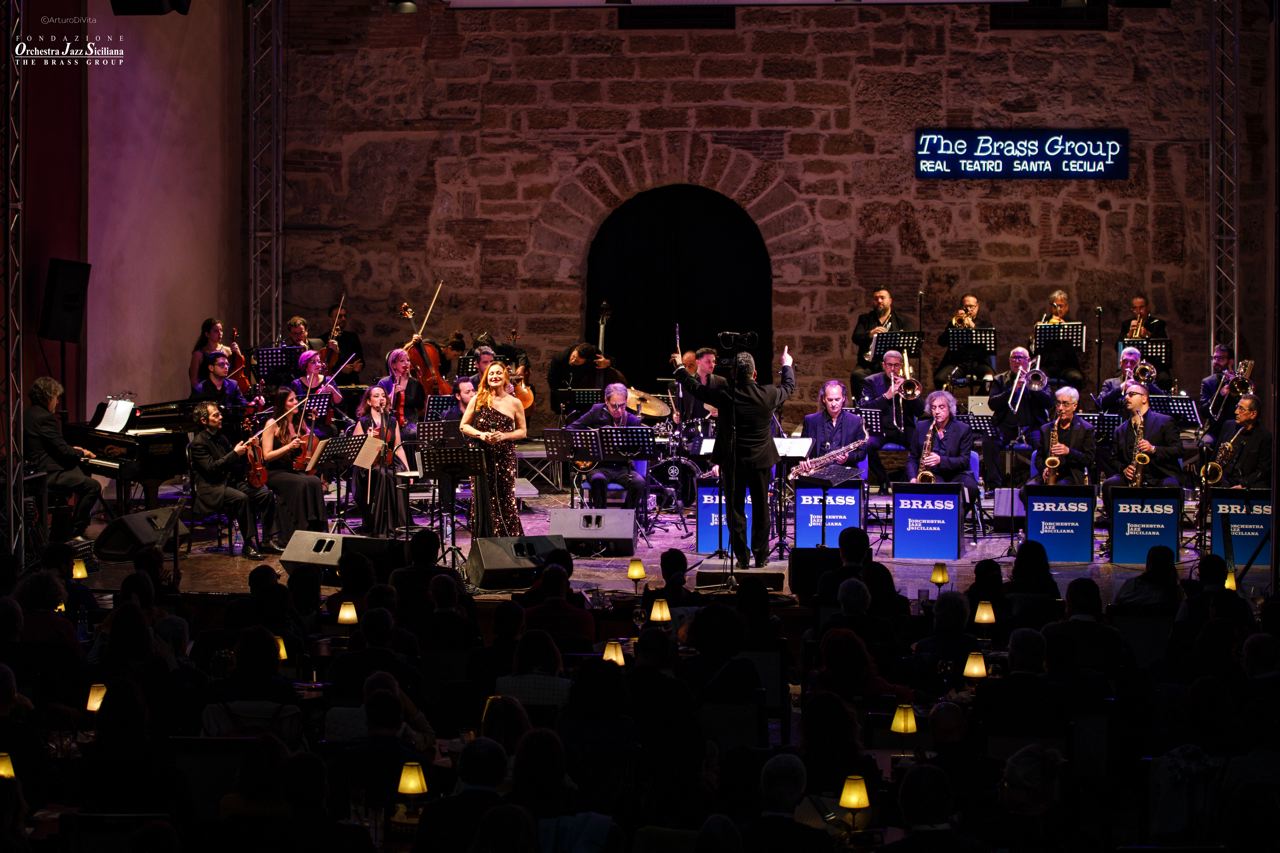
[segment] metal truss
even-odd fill
[[[1240,196],[1239,185],[1239,138],[1242,124],[1239,104],[1241,0],[1211,0],[1210,73],[1211,89],[1210,93],[1209,176],[1209,220],[1211,345],[1225,344],[1236,350],[1238,341],[1239,227]]]
[[[5,160],[5,199],[4,203],[6,238],[3,275],[5,300],[3,321],[0,325],[6,371],[2,394],[6,420],[3,453],[5,460],[5,534],[10,552],[18,566],[24,565],[25,553],[24,495],[22,326],[23,312],[22,288],[23,258],[23,196],[22,149],[23,107],[22,72],[12,48],[23,31],[23,0],[2,0],[7,42],[4,76],[4,91],[7,113],[4,123]]]
[[[282,330],[283,260],[282,220],[283,78],[283,28],[284,0],[259,0],[247,6],[248,20],[247,56],[248,72],[247,137],[248,141],[249,341],[253,347],[271,343]]]

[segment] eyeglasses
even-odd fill
[[[1077,405],[1076,401],[1068,400],[1057,400],[1056,403],[1056,407],[1074,407]]]
[[[1142,392],[1136,391],[1130,391],[1125,394],[1126,397],[1143,397],[1148,396]]]

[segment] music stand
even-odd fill
[[[878,409],[858,407],[856,408],[846,408],[845,411],[851,411],[863,418],[865,429],[869,435],[876,435],[883,436],[882,412]]]
[[[886,352],[895,350],[903,354],[905,358],[915,358],[919,356],[921,347],[921,336],[920,332],[896,331],[877,333],[874,341],[875,351],[874,361],[881,360]]]
[[[657,433],[651,426],[629,426],[627,427],[602,427],[599,431],[602,461],[634,463],[638,461],[651,461],[658,458],[659,452],[655,439]],[[636,510],[636,521],[639,533],[648,545],[647,533],[649,528],[647,483]]]
[[[1096,440],[1098,444],[1109,444],[1113,442],[1115,430],[1120,426],[1121,416],[1113,413],[1095,412],[1087,412],[1078,414],[1076,415],[1095,427]]]
[[[352,465],[370,436],[366,434],[356,435],[344,435],[333,436],[325,442],[315,462],[315,468],[326,467],[341,473],[347,471]],[[338,475],[336,479],[338,487],[336,515],[329,528],[329,533],[336,533],[341,528],[352,535],[356,532],[347,522],[346,517],[349,507],[343,508],[341,488],[344,477]],[[350,489],[347,496],[350,498]]]
[[[773,442],[780,458],[775,473],[775,481],[778,485],[775,489],[775,526],[778,536],[777,548],[779,559],[787,559],[786,518],[788,474],[792,465],[807,458],[813,446],[813,438],[774,437]]]
[[[1125,338],[1118,343],[1118,352],[1126,348],[1134,348],[1140,352],[1143,360],[1151,363],[1160,369],[1166,369],[1172,361],[1173,352],[1171,340],[1167,338]]]
[[[995,328],[977,328],[973,329],[949,327],[946,331],[947,351],[961,358],[971,352],[975,354],[980,348],[984,357],[994,357],[997,352],[997,337]]]
[[[477,357],[474,355],[463,355],[458,357],[457,364],[457,376],[473,376],[476,372]]]
[[[303,418],[309,418],[313,422],[325,420],[330,412],[331,397],[327,393],[321,394],[313,393],[306,397],[301,407]]]
[[[973,433],[987,439],[995,438],[997,434],[994,424],[994,417],[990,415],[979,414],[971,412],[957,415],[956,420],[969,426]]]
[[[274,347],[259,347],[253,350],[253,356],[256,362],[256,372],[260,378],[266,378],[269,384],[284,384],[297,374],[297,366],[298,360],[305,347],[294,345]],[[283,377],[283,381],[272,382],[271,377]]]
[[[440,421],[444,412],[456,404],[457,400],[452,395],[433,395],[428,396],[426,400],[424,419],[425,421],[434,422]]]
[[[543,438],[547,460],[549,464],[558,465],[561,469],[574,461],[574,447],[571,436],[573,432],[561,429],[549,428],[544,430]],[[577,499],[576,490],[571,484],[570,493],[570,508],[575,507]]]
[[[838,487],[851,480],[856,480],[860,484],[861,492],[860,498],[862,514],[865,519],[867,484],[860,479],[861,473],[858,469],[837,463],[831,463],[807,474],[800,474],[794,482],[794,488],[817,487],[822,490],[820,547],[827,548],[827,503],[829,490]],[[799,524],[798,517],[795,524]]]
[[[1034,344],[1036,353],[1040,355],[1049,345],[1067,343],[1072,348],[1085,352],[1085,324],[1081,322],[1066,322],[1057,324],[1039,323],[1034,326]]]
[[[1171,416],[1180,423],[1199,429],[1202,424],[1199,412],[1196,406],[1196,401],[1190,397],[1165,395],[1149,395],[1148,400],[1151,410]]]
[[[441,533],[445,532],[445,514],[447,509],[452,517],[456,509],[454,501],[457,482],[464,477],[474,477],[473,500],[484,501],[487,497],[487,477],[483,476],[485,461],[482,447],[455,430],[449,430],[446,422],[437,421],[420,424],[418,441],[423,477],[430,476],[436,484],[435,516]],[[456,572],[461,551],[456,542],[456,519],[451,518],[451,523],[447,524],[448,545],[441,557],[449,556],[451,568]],[[476,520],[469,515],[473,536],[477,536],[475,529]]]

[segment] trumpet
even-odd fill
[[[1149,337],[1150,333],[1145,327],[1145,317],[1141,317],[1130,322],[1128,338],[1133,339],[1138,338]]]
[[[975,323],[972,317],[964,307],[960,307],[956,312],[951,319],[950,324],[953,328],[958,328],[971,329],[975,328]]]
[[[1010,408],[1012,412],[1018,413],[1027,389],[1038,392],[1048,387],[1049,379],[1046,373],[1038,368],[1041,358],[1038,354],[1030,370],[1020,367],[1014,381],[1015,390]]]

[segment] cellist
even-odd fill
[[[262,559],[256,518],[264,517],[264,526],[269,530],[274,497],[266,487],[253,488],[246,480],[244,459],[250,450],[249,443],[241,441],[232,446],[228,438],[220,432],[224,417],[216,402],[202,401],[197,404],[193,413],[200,429],[190,441],[190,449],[195,496],[195,513],[200,514],[222,513],[238,522],[244,539],[240,556],[255,560]],[[261,550],[271,552],[270,546],[262,546]]]

